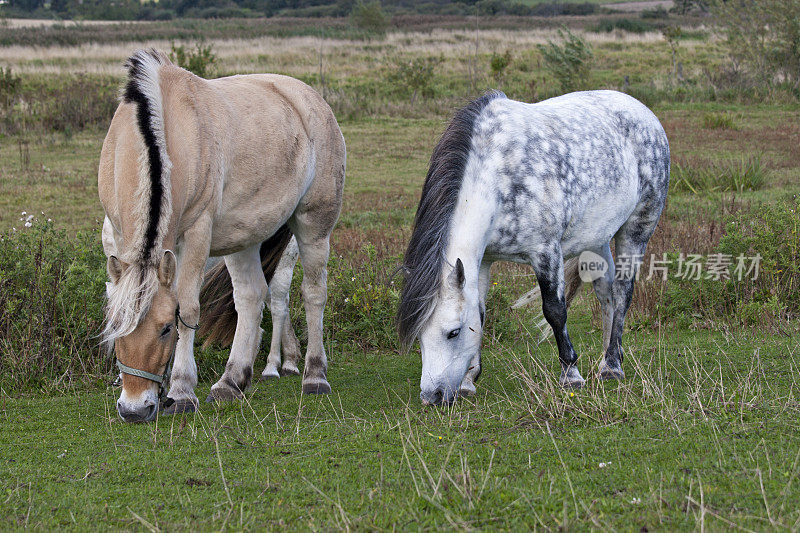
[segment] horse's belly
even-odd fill
[[[615,191],[615,194],[607,194],[588,205],[570,221],[561,241],[562,252],[565,258],[575,256],[586,250],[596,250],[610,241],[620,228],[628,219],[635,208],[637,200],[636,195],[621,191]]]

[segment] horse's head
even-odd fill
[[[173,253],[167,249],[153,272],[135,268],[112,255],[108,257],[107,268],[112,284],[109,297],[109,320],[113,321],[115,311],[125,317],[125,310],[116,310],[111,307],[115,304],[113,296],[114,291],[135,291],[133,295],[117,299],[135,307],[142,306],[136,315],[136,321],[123,330],[123,334],[116,336],[113,341],[119,368],[122,373],[122,392],[117,403],[118,412],[125,422],[139,422],[152,420],[156,415],[161,387],[165,386],[166,372],[176,345],[178,336],[177,332],[178,300],[173,284],[176,270],[176,260]]]
[[[422,373],[420,385],[421,390],[420,397],[424,404],[451,403],[455,398],[461,384],[469,369],[470,362],[479,354],[482,334],[482,324],[477,279],[467,285],[463,263],[459,258],[456,263],[441,285],[437,302],[429,319],[422,328],[419,335],[422,357]]]

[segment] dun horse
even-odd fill
[[[234,331],[230,357],[219,381],[213,385],[209,399],[239,399],[252,378],[252,367],[260,344],[262,309],[269,292],[268,281],[284,256],[281,274],[272,282],[273,343],[264,377],[277,376],[282,333],[286,336],[288,281],[297,254],[283,254],[294,235],[304,272],[302,291],[307,316],[308,342],[302,386],[303,393],[328,393],[327,360],[323,345],[323,312],[327,296],[327,265],[330,235],[340,212],[346,160],[344,140],[331,109],[315,91],[298,80],[279,75],[261,74],[204,80],[174,65],[162,54],[153,50],[137,52],[129,58],[127,83],[103,145],[99,169],[99,195],[107,217],[104,241],[113,254],[108,257],[109,284],[104,342],[115,350],[124,386],[116,407],[125,421],[146,421],[155,417],[169,368],[174,358],[165,414],[196,409],[197,370],[192,352],[197,321],[216,326],[218,314],[233,315],[226,303],[235,306],[236,320],[224,322],[231,327],[214,327],[212,333],[222,339]],[[208,256],[224,256],[224,261],[211,272],[204,292],[217,299],[214,312],[201,314],[200,297]],[[283,363],[287,372],[297,371],[290,360]]]
[[[669,146],[664,130],[652,112],[635,99],[613,90],[572,93],[532,105],[514,101],[497,92],[486,95],[457,112],[433,152],[405,259],[406,280],[398,310],[399,339],[407,346],[419,337],[422,355],[421,398],[424,404],[450,403],[458,393],[472,394],[481,369],[480,349],[491,263],[502,259],[532,265],[541,291],[544,316],[554,332],[561,365],[561,385],[578,388],[585,383],[576,366],[577,356],[567,332],[567,292],[574,294],[578,281],[574,261],[569,266],[566,280],[563,261],[589,250],[601,256],[608,266],[604,275],[592,283],[602,308],[605,353],[600,365],[600,378],[622,380],[622,336],[624,321],[631,299],[638,261],[655,229],[666,200],[669,177]],[[609,244],[613,237],[619,266],[615,267]]]

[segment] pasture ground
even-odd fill
[[[329,69],[352,67],[340,74],[333,95],[349,150],[344,209],[334,235],[327,337],[333,395],[302,398],[298,377],[254,385],[243,403],[202,406],[196,415],[164,418],[146,426],[120,423],[108,374],[17,389],[0,387],[0,528],[82,529],[401,529],[730,530],[800,530],[800,365],[797,321],[749,328],[738,321],[689,316],[677,322],[644,309],[651,292],[639,292],[626,334],[625,382],[601,383],[594,376],[601,346],[596,304],[587,290],[570,312],[570,330],[588,386],[572,394],[557,387],[558,358],[552,341],[537,345],[536,310],[509,311],[507,304],[533,286],[529,269],[503,266],[495,272],[478,394],[444,409],[424,409],[418,401],[419,354],[400,354],[376,317],[373,332],[349,338],[348,317],[374,317],[378,307],[353,309],[356,286],[392,282],[375,264],[396,264],[406,242],[430,152],[444,126],[452,100],[421,103],[422,112],[407,103],[407,95],[392,95],[365,115],[353,112],[360,89],[369,86],[370,45],[424,55],[439,47],[448,53],[437,90],[446,95],[457,92],[468,62],[456,60],[469,43],[446,33],[388,37],[389,43],[364,43]],[[724,215],[796,195],[800,178],[800,108],[796,103],[666,102],[656,97],[652,104],[670,138],[674,163],[686,169],[707,169],[756,156],[763,164],[763,183],[753,190],[674,190],[649,253],[678,249],[706,254],[718,239]],[[105,130],[91,127],[74,133],[8,134],[0,139],[0,228],[22,230],[22,210],[70,230],[99,231],[102,214],[96,195],[96,164]],[[668,86],[668,50],[652,36],[598,39],[598,86],[607,86],[629,71],[634,82],[660,71],[650,89]],[[63,59],[69,48],[13,50],[20,71],[35,77],[65,69],[58,81],[82,69],[105,73],[113,51],[89,45],[86,58]],[[222,370],[226,351],[198,351],[201,399]],[[313,81],[315,41],[309,42],[277,69]],[[684,43],[688,71],[722,57],[716,42]],[[497,32],[484,35],[498,51],[516,44],[515,53],[527,58],[537,39]],[[526,60],[504,80],[510,94],[523,99],[526,77],[540,76],[534,59]],[[242,57],[221,46],[225,68],[252,70],[283,55]],[[726,127],[716,128],[706,117],[730,117]],[[265,362],[266,337],[255,368],[259,373]],[[295,309],[293,320],[302,340],[302,317]]]

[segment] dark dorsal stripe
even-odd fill
[[[415,219],[413,232],[404,258],[405,282],[401,295],[397,314],[398,332],[402,344],[408,347],[413,341],[436,298],[440,283],[440,275],[450,228],[450,222],[456,205],[472,143],[472,138],[475,120],[490,102],[505,95],[499,92],[489,92],[456,112],[433,152]]]
[[[140,87],[142,80],[146,75],[143,70],[141,54],[147,54],[160,62],[160,58],[155,50],[145,52],[141,51],[130,57],[126,63],[128,70],[128,78],[123,95],[124,103],[135,103],[138,127],[144,141],[148,157],[150,185],[151,189],[148,217],[141,253],[143,262],[148,262],[156,243],[164,193],[162,179],[163,164],[160,151],[157,142],[156,134],[153,130],[151,120],[154,103],[149,100]]]

